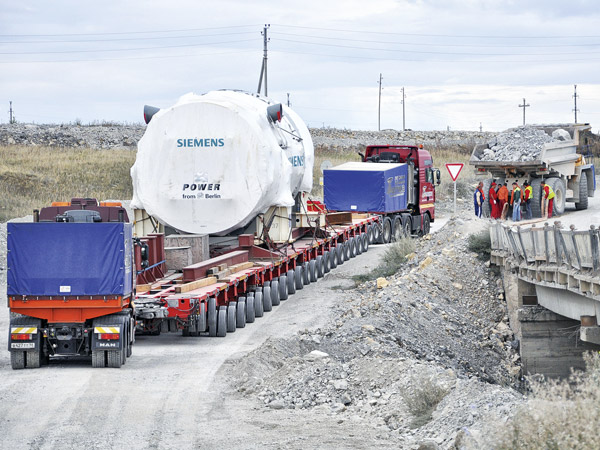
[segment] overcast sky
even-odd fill
[[[269,23],[268,93],[271,98],[285,102],[289,93],[292,106],[310,126],[377,130],[378,124],[378,80],[382,73],[381,128],[402,129],[402,86],[405,90],[405,128],[425,130],[445,129],[500,130],[523,123],[523,109],[519,107],[525,97],[527,123],[573,122],[573,85],[577,83],[579,122],[590,122],[596,132],[600,127],[600,9],[597,0],[513,0],[509,1],[447,0],[310,0],[296,1],[188,0],[56,1],[0,0],[0,122],[7,123],[10,100],[18,122],[50,123],[108,121],[141,122],[143,105],[170,106],[183,94],[227,88],[257,91],[263,51],[262,27]]]

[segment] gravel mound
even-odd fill
[[[307,330],[288,340],[272,339],[256,351],[236,362],[232,383],[243,395],[255,398],[264,408],[313,410],[317,414],[338,415],[340,421],[366,422],[383,431],[402,448],[416,448],[424,444],[446,448],[473,440],[491,416],[507,417],[522,398],[515,388],[519,386],[518,344],[509,328],[500,280],[495,271],[480,263],[474,263],[475,256],[467,248],[468,230],[478,229],[485,221],[453,219],[437,234],[419,241],[416,253],[400,272],[386,280],[390,284],[378,290],[375,282],[364,283],[355,289],[337,292],[340,298],[328,328]]]
[[[542,130],[529,126],[525,126],[507,130],[497,135],[488,141],[487,146],[477,146],[473,156],[482,161],[508,161],[512,162],[525,161],[533,161],[537,159],[546,143],[559,141]]]
[[[82,126],[66,124],[54,125],[18,124],[0,124],[0,144],[9,145],[64,147],[86,147],[98,149],[121,148],[136,148],[138,142],[145,130],[145,125],[96,125]]]
[[[145,129],[146,125],[117,125],[109,124],[84,126],[71,124],[51,125],[25,124],[18,123],[14,124],[0,124],[0,145],[37,145],[63,147],[88,147],[100,149],[111,148],[135,148]],[[427,146],[462,146],[470,150],[476,144],[485,142],[496,134],[462,131],[407,131],[385,130],[379,132],[375,131],[358,131],[329,128],[312,128],[310,131],[316,148],[325,148],[339,150],[362,150],[366,145],[377,144],[423,144]]]

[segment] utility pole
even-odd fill
[[[526,107],[530,107],[530,105],[528,104],[526,104],[526,100],[527,99],[523,98],[523,104],[518,106],[523,108],[523,126],[525,126],[526,122]]]
[[[9,124],[13,124],[16,121],[13,114],[12,101],[9,101]]]
[[[482,131],[482,124],[480,121],[480,127],[479,128],[481,133]]]
[[[264,28],[261,34],[263,37],[263,41],[264,49],[263,58],[259,80],[257,92],[260,95],[263,78],[264,78],[264,93],[265,97],[268,96],[267,85],[267,65],[268,45],[269,39],[267,35],[267,31],[271,24],[265,24]]]
[[[405,89],[406,88],[402,87],[402,108],[403,126],[403,131],[407,130],[406,129],[405,124]]]
[[[378,131],[382,130],[381,129],[380,125],[381,113],[381,101],[382,81],[382,75],[380,72],[379,82],[378,80],[379,88],[379,93],[378,112]]]
[[[577,124],[577,111],[578,113],[577,104],[577,98],[579,97],[576,90],[577,89],[577,85],[574,85],[574,92],[573,96],[574,100],[574,107],[573,112],[574,110],[574,123]]]
[[[289,107],[291,106],[290,101],[290,93],[287,93],[287,106]]]

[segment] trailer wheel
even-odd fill
[[[12,350],[10,351],[11,361],[11,365],[12,369],[17,370],[26,368],[25,367],[25,353],[27,352],[21,351]]]
[[[381,222],[376,222],[373,226],[373,243],[377,244],[381,244],[384,243],[383,238],[383,223]]]
[[[277,306],[280,305],[280,292],[279,281],[278,279],[274,279],[271,283],[271,301],[273,306]]]
[[[263,288],[263,308],[264,312],[268,312],[272,311],[272,304],[271,287],[265,285]]]
[[[392,233],[393,241],[396,242],[400,241],[402,239],[404,231],[403,226],[402,219],[400,215],[396,215],[394,218],[392,225]]]
[[[246,322],[246,304],[245,297],[240,297],[238,300],[236,308],[236,327],[239,328],[245,328]]]
[[[553,205],[553,216],[558,216],[563,214],[565,210],[566,194],[566,189],[564,180],[560,178],[556,177],[557,178],[552,178],[548,181],[552,183],[552,188],[555,194]]]
[[[236,302],[230,302],[227,306],[227,331],[228,333],[232,333],[236,331],[237,324],[236,323],[236,317],[237,313]]]
[[[302,290],[303,288],[303,267],[304,266],[300,265],[296,267],[294,271],[295,285],[296,290]]]
[[[325,251],[323,255],[323,275],[324,275],[330,272],[331,268],[330,262],[331,255],[329,251]]]
[[[310,270],[309,263],[305,262],[304,264],[303,262],[303,281],[304,285],[309,285],[311,281],[310,280]]]
[[[344,242],[342,246],[342,253],[343,261],[345,262],[349,260],[350,258],[350,247],[349,242],[348,240]]]
[[[576,210],[584,210],[588,209],[588,197],[587,174],[584,172],[582,172],[579,179],[579,202],[575,203]]]
[[[329,253],[329,264],[330,270],[335,269],[337,266],[337,262],[336,247],[331,247]]]
[[[316,282],[317,280],[317,274],[316,261],[315,259],[311,259],[309,262],[309,267],[310,281],[312,282]]]
[[[317,278],[322,278],[324,275],[324,262],[325,260],[323,255],[318,255],[316,259],[316,272]]]
[[[120,368],[122,365],[122,350],[110,350],[106,352],[107,354],[107,363],[108,361],[107,367],[116,368]]]
[[[370,244],[368,233],[362,235],[363,247],[363,252],[367,252]]]
[[[541,178],[534,178],[530,180],[530,184],[532,188],[532,198],[530,203],[532,214],[532,218],[541,218],[541,201],[542,197],[541,186]]]
[[[288,297],[291,295],[295,294],[296,290],[295,277],[295,269],[289,269],[286,275],[286,281],[287,285]]]
[[[279,281],[279,296],[281,301],[287,300],[289,296],[288,289],[288,287],[287,274],[285,274],[280,276]]]
[[[200,314],[199,318],[200,318],[198,326],[198,334],[203,333],[207,331],[207,326],[206,307],[206,303],[201,301],[200,306]]]
[[[412,223],[410,216],[407,215],[402,217],[402,234],[404,238],[410,238],[412,234]]]
[[[210,337],[217,337],[218,328],[217,324],[218,320],[218,313],[216,307],[216,297],[209,297],[208,302],[207,312],[208,330]]]
[[[249,323],[253,323],[255,320],[255,310],[254,297],[247,297],[246,302],[246,322]]]
[[[350,250],[350,257],[353,258],[357,256],[359,254],[358,249],[358,242],[357,237],[352,237],[349,242]]]
[[[261,291],[256,291],[255,294],[254,299],[255,313],[255,317],[263,317],[264,313],[263,294]]]
[[[392,223],[390,218],[386,217],[384,220],[382,234],[382,239],[384,244],[390,243],[392,238]]]
[[[373,244],[374,242],[374,225],[368,225],[367,228],[367,232],[368,244]]]
[[[106,360],[105,351],[103,350],[93,350],[92,353],[92,367],[95,368],[104,368],[106,365]]]
[[[218,311],[218,317],[217,332],[216,336],[221,337],[225,337],[227,333],[227,307],[225,306],[221,306]]]

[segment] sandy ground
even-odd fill
[[[386,246],[371,246],[368,252],[340,266],[318,282],[305,287],[264,317],[223,339],[206,337],[188,338],[173,334],[138,338],[131,357],[121,369],[92,369],[90,359],[52,361],[50,365],[36,370],[12,371],[8,351],[0,351],[0,432],[3,448],[30,448],[34,449],[73,448],[109,449],[116,448],[251,448],[388,448],[391,444],[384,441],[372,427],[358,423],[340,423],[336,417],[320,416],[312,417],[310,412],[291,412],[287,410],[256,409],[256,404],[228,394],[222,379],[229,372],[228,362],[257,348],[270,336],[286,337],[302,329],[323,326],[330,318],[330,307],[336,300],[336,288],[353,286],[352,275],[365,272],[376,265]],[[0,329],[7,330],[9,322],[8,308],[0,308]],[[7,349],[7,335],[5,331],[0,334],[0,348]],[[433,231],[441,226],[445,221],[441,219],[434,224]],[[0,289],[6,291],[5,280]]]

